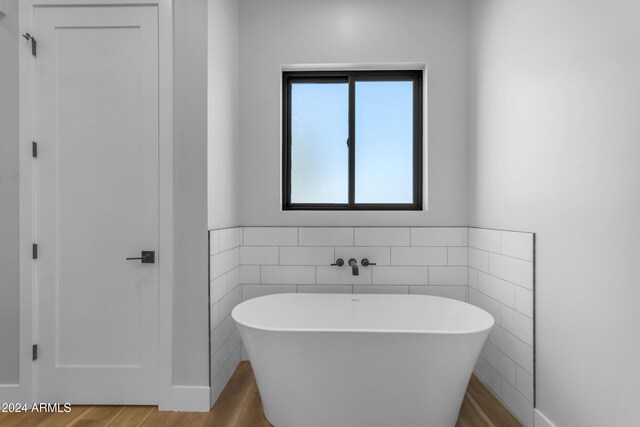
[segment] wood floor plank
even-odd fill
[[[61,425],[60,422],[67,424],[73,420],[79,415],[86,411],[87,407],[80,407],[77,411],[73,407],[71,413],[56,413],[38,412],[16,413],[5,413],[3,418],[0,419],[0,426],[7,427],[36,427],[44,426],[46,427],[57,426]]]
[[[72,406],[71,412],[66,413],[62,412],[35,412],[15,414],[7,414],[8,416],[0,421],[0,426],[5,427],[48,427],[69,426],[92,407],[86,406]]]
[[[129,406],[126,407],[114,417],[108,420],[104,427],[129,426],[137,426],[141,424],[148,415],[158,410],[154,407],[148,406]]]
[[[245,361],[240,363],[219,398],[212,410],[213,414],[213,427],[229,427],[234,426],[240,415],[241,410],[247,400],[252,382],[254,382],[254,376],[249,363]]]
[[[138,425],[141,427],[175,427],[183,425],[187,424],[181,424],[181,420],[189,413],[175,412],[160,412],[155,409]]]
[[[194,427],[201,427],[213,425],[213,412],[193,413],[195,412],[159,412],[157,408],[153,408],[146,418],[137,426],[142,427],[153,427],[157,426],[164,427],[181,427],[185,426]],[[111,424],[107,427],[113,427]]]
[[[470,416],[465,416],[465,414],[461,412],[458,418],[463,420],[468,417],[467,421],[479,427],[496,427],[493,421],[489,418],[485,412],[469,394],[465,393],[464,403],[469,409]]]
[[[86,410],[83,414],[78,417],[69,424],[70,427],[104,427],[110,420],[118,415],[125,410],[126,406],[118,406],[104,405],[102,406],[92,406]]]
[[[495,427],[492,422],[487,422],[486,418],[481,416],[481,414],[478,414],[477,408],[470,402],[467,395],[465,395],[465,398],[462,403],[461,408],[457,422],[455,427]]]
[[[212,410],[206,413],[159,412],[156,407],[144,406],[72,406],[72,413],[38,413],[4,414],[0,415],[0,427],[172,427],[273,427],[264,415],[261,398],[251,366],[247,361],[240,363]],[[518,421],[494,395],[480,379],[473,375],[470,380],[461,408],[456,427],[522,427]]]
[[[80,417],[87,411],[91,408],[88,406],[71,406],[71,412],[67,413],[50,413],[41,421],[36,425],[39,427],[50,427],[67,426]]]
[[[274,427],[265,416],[263,410],[261,398],[255,381],[252,381],[251,388],[244,406],[242,409],[241,414],[234,427]]]
[[[9,413],[2,420],[2,426],[5,427],[19,427],[17,426],[32,427],[39,426],[46,418],[54,414],[42,413]]]
[[[468,399],[477,405],[483,411],[487,418],[497,426],[504,427],[521,427],[522,425],[497,398],[493,394],[475,374],[471,377],[467,391]]]

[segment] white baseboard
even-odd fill
[[[210,387],[206,386],[173,386],[172,399],[172,410],[176,412],[208,412],[210,409]]]
[[[28,403],[21,401],[20,384],[0,384],[0,403],[11,403],[9,402],[18,403]]]
[[[541,412],[537,409],[534,409],[534,426],[537,427],[558,427],[553,423]]]

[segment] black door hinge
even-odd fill
[[[32,246],[32,259],[38,259],[38,245],[34,243]]]
[[[38,154],[38,151],[37,142],[33,141],[32,144],[32,157],[37,158]]]
[[[35,57],[36,56],[37,48],[37,43],[34,37],[29,33],[25,33],[24,35],[23,33],[23,37],[31,42],[32,55]]]
[[[33,344],[32,349],[32,359],[33,361],[37,360],[38,356],[38,346],[37,344]]]

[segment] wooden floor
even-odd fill
[[[157,408],[145,406],[73,406],[71,413],[28,413],[18,414],[0,413],[0,427],[60,426],[91,427],[100,426],[197,427],[201,426],[222,427],[273,427],[263,415],[261,401],[253,373],[249,362],[241,362],[212,410],[207,413],[188,413],[158,412]],[[471,379],[465,395],[456,427],[522,427],[513,416],[474,375]]]

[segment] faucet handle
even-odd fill
[[[344,260],[342,258],[338,258],[335,263],[329,264],[332,266],[340,266],[340,267],[344,265]]]
[[[376,263],[374,263],[370,262],[367,258],[363,258],[361,261],[361,265],[365,267],[366,267],[370,265],[376,265]]]

